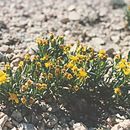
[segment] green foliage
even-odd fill
[[[108,107],[116,107],[121,106],[130,107],[130,98],[129,94],[130,86],[130,64],[129,59],[123,59],[120,55],[116,55],[114,59],[110,59],[107,55],[105,50],[100,50],[99,52],[95,52],[93,48],[78,43],[74,45],[66,45],[64,42],[64,37],[62,36],[55,37],[52,33],[50,36],[42,38],[37,38],[36,42],[38,45],[39,50],[34,55],[26,54],[23,61],[20,61],[15,71],[9,64],[5,64],[5,70],[0,70],[0,101],[6,104],[10,103],[14,106],[19,106],[23,105],[27,107],[31,107],[37,100],[45,99],[48,95],[52,97],[57,101],[64,100],[64,102],[68,102],[72,95],[76,95],[82,97],[86,99],[91,103],[95,104],[98,109],[108,109]]]

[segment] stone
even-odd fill
[[[7,45],[2,45],[4,46],[0,47],[0,52],[5,53],[12,53],[13,51],[13,49]]]
[[[20,112],[17,110],[15,110],[15,112],[14,110],[11,116],[11,118],[13,118],[15,120],[20,123],[23,119],[23,117],[21,113],[22,112]]]
[[[22,123],[18,125],[18,130],[37,130],[35,126],[32,124],[24,123]]]
[[[73,126],[73,130],[88,130],[88,129],[84,124],[80,123],[75,123]]]
[[[51,114],[51,116],[50,114],[46,124],[48,128],[53,128],[58,122],[58,120],[56,116]]]
[[[2,129],[7,121],[8,120],[8,116],[2,112],[0,112],[0,129],[2,130]]]
[[[38,124],[38,130],[45,130],[45,124],[42,120],[42,122]]]
[[[68,11],[72,11],[76,9],[76,6],[75,5],[71,5],[68,7]]]
[[[120,36],[116,35],[118,36],[111,36],[111,40],[115,43],[118,43],[120,40]]]
[[[74,11],[70,12],[69,13],[69,17],[68,15],[69,20],[71,20],[75,21],[80,20],[80,14],[78,12]]]
[[[63,18],[59,21],[61,21],[61,23],[66,24],[69,22],[69,18]]]
[[[99,17],[98,13],[93,10],[90,10],[89,14],[88,12],[88,20],[90,24],[97,22],[97,21],[99,18]]]
[[[106,44],[105,43],[105,42],[102,38],[94,37],[96,38],[92,38],[92,41],[91,39],[90,44],[95,45],[93,46],[98,46]]]
[[[3,22],[5,21],[0,21],[0,30],[3,29],[7,29],[7,27],[5,23]]]
[[[103,8],[100,8],[99,12],[99,16],[102,17],[106,16],[108,11],[109,10],[105,7],[101,7]]]
[[[127,119],[115,125],[110,129],[112,130],[130,130],[130,119]]]

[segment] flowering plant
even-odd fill
[[[36,51],[34,55],[27,54],[24,56],[24,60],[19,62],[16,71],[8,64],[5,65],[5,69],[0,71],[0,101],[3,103],[10,103],[15,106],[22,105],[30,107],[38,100],[45,99],[48,95],[52,97],[56,100],[65,99],[65,101],[71,100],[71,96],[74,95],[81,96],[85,98],[90,102],[95,104],[98,109],[108,109],[108,106],[113,106],[113,107],[126,104],[126,107],[130,105],[129,99],[130,75],[130,55],[126,58],[124,58],[120,55],[116,55],[114,59],[109,58],[105,50],[101,50],[98,52],[94,51],[94,49],[88,46],[79,43],[72,45],[68,45],[64,43],[64,37],[62,36],[55,37],[52,33],[49,37],[41,38],[40,37],[36,38],[36,42],[38,46],[38,51]]]

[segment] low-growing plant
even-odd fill
[[[115,108],[121,106],[126,107],[130,107],[130,97],[129,93],[130,87],[130,55],[126,58],[124,58],[120,55],[116,55],[113,59],[109,58],[105,50],[101,50],[98,52],[94,51],[94,49],[88,46],[79,43],[68,45],[64,43],[64,36],[57,36],[57,37],[51,34],[46,37],[40,37],[36,38],[36,43],[38,46],[38,51],[36,51],[34,55],[27,54],[24,56],[24,60],[19,62],[17,69],[13,69],[13,66],[7,63],[4,70],[0,70],[0,101],[6,105],[11,104],[15,107],[16,106],[22,106],[31,107],[36,101],[40,101],[41,99],[45,99],[49,96],[53,98],[54,100],[67,102],[71,101],[71,97],[74,95],[85,98],[90,104],[95,104],[97,110],[108,110],[109,106]]]

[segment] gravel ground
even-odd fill
[[[32,53],[31,48],[35,49],[38,47],[34,43],[34,39],[42,33],[46,35],[48,32],[53,32],[57,35],[66,35],[65,40],[69,43],[73,43],[78,40],[84,43],[93,46],[97,50],[103,48],[110,51],[109,53],[121,51],[125,56],[130,49],[130,32],[126,28],[126,23],[124,19],[125,15],[124,14],[124,6],[120,7],[112,5],[111,0],[0,0],[0,60],[4,60],[5,55],[9,57],[14,65],[18,64],[17,63],[26,52]],[[73,129],[71,130],[88,130],[84,125],[75,123],[71,121]],[[53,130],[63,130],[63,128],[58,128],[57,117],[48,117],[47,120],[56,120],[56,128],[53,128]],[[20,127],[24,127],[27,125],[22,123]],[[69,126],[64,130],[69,130]],[[128,0],[124,1],[128,4]],[[32,125],[27,127],[33,127]]]
[[[97,50],[103,48],[109,50],[113,49],[118,52],[120,50],[126,55],[130,47],[130,32],[126,28],[124,17],[124,7],[118,7],[114,8],[110,0],[46,0],[0,0],[0,51],[2,54],[4,53],[13,60],[17,60],[15,62],[31,48],[36,48],[34,41],[35,38],[42,33],[54,32],[56,34],[61,35],[65,35],[68,43],[72,43],[77,40],[79,40],[84,43],[89,44]],[[118,1],[114,0],[112,1]]]

